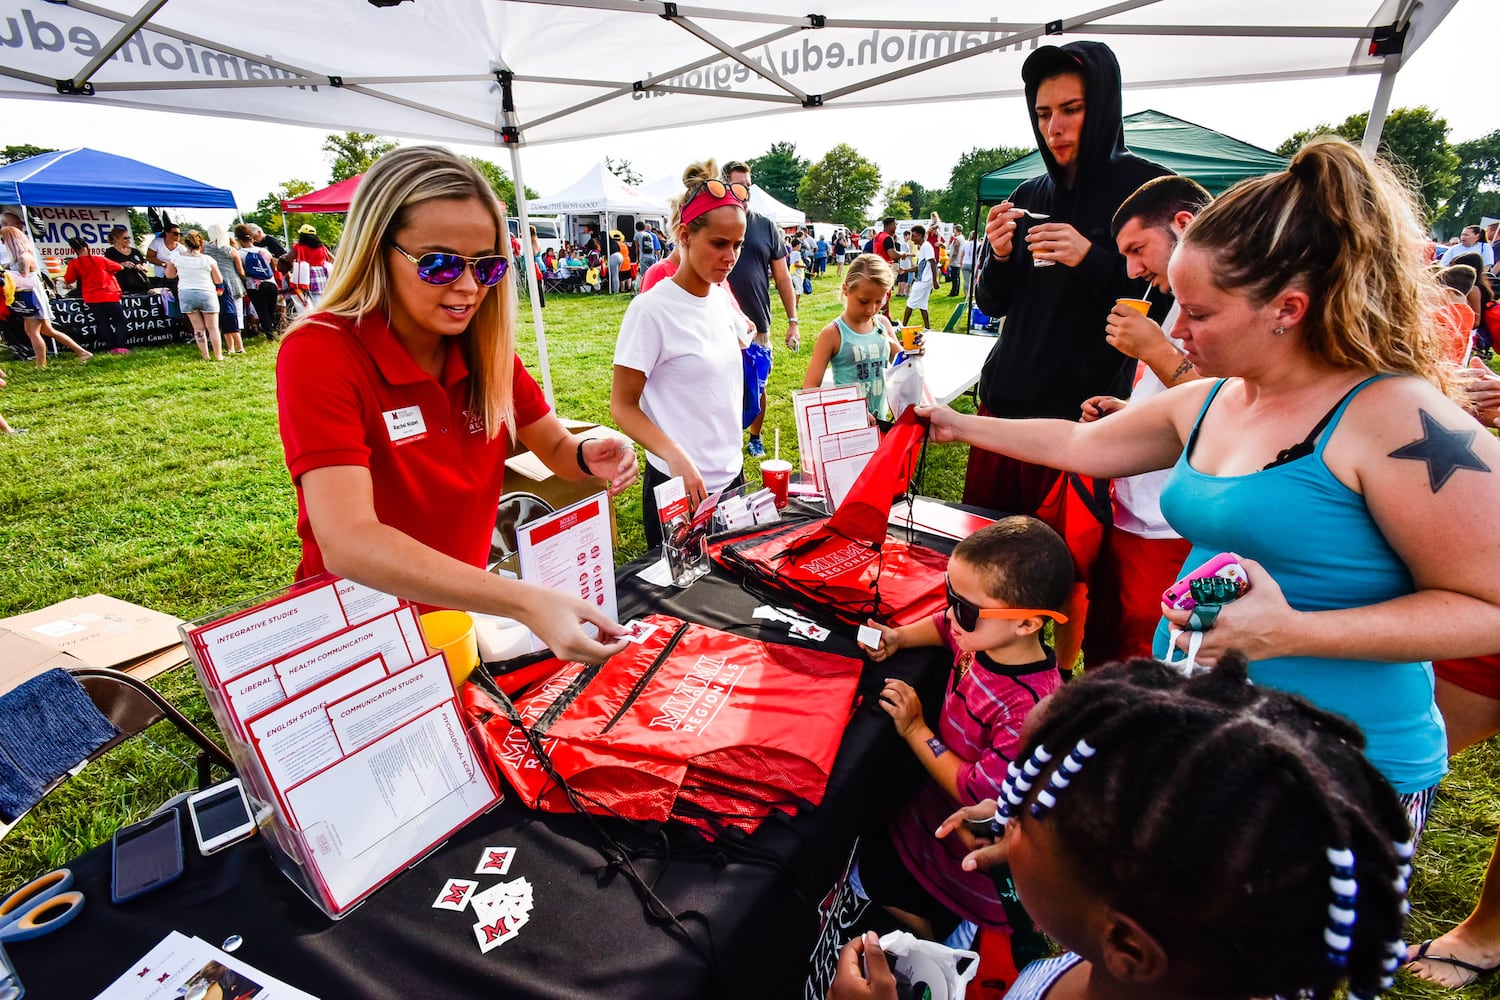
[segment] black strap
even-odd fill
[[[1317,440],[1337,412],[1345,403],[1350,398],[1368,383],[1372,379],[1366,379],[1354,386],[1331,407],[1317,423],[1303,440],[1294,445],[1279,452],[1273,461],[1263,466],[1262,472],[1313,454]]]

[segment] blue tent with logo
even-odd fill
[[[78,148],[47,153],[0,166],[0,203],[30,206],[157,206],[177,208],[197,207],[237,209],[232,192],[129,158],[85,148]]]

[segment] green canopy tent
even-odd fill
[[[1174,172],[1192,178],[1216,196],[1240,180],[1284,169],[1288,160],[1273,153],[1209,129],[1154,110],[1147,110],[1124,117],[1125,142],[1131,152],[1165,166]],[[1033,152],[1004,167],[988,173],[979,180],[978,202],[989,205],[1003,201],[1024,181],[1043,172],[1045,168],[1040,152]]]

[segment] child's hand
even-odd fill
[[[962,808],[946,818],[936,831],[936,837],[941,839],[956,831],[961,841],[970,853],[960,862],[964,871],[987,870],[1008,861],[1008,848],[1003,838],[998,840],[977,834],[965,824],[968,820],[986,820],[996,815],[997,805],[995,800],[989,799],[974,805]]]
[[[859,647],[864,650],[872,662],[881,662],[887,659],[901,648],[900,635],[898,630],[884,625],[872,619],[868,619],[866,624],[870,628],[877,630],[881,633],[881,640],[878,648],[873,648],[861,642]]]
[[[877,936],[872,930],[859,937],[853,938],[841,949],[834,978],[826,1000],[894,1000],[897,996],[897,985]],[[862,963],[867,973],[861,969]]]
[[[915,691],[906,681],[887,677],[885,686],[880,696],[880,705],[892,718],[898,734],[906,740],[912,731],[923,725],[922,705]]]

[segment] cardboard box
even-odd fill
[[[601,483],[596,480],[578,482],[562,479],[551,472],[539,458],[518,441],[515,446],[518,450],[507,459],[504,492],[529,492],[545,500],[555,509],[561,509],[602,491]],[[563,419],[563,423],[570,433],[576,434],[600,426],[595,423]],[[611,531],[613,541],[617,547],[619,539],[613,499],[609,497]]]
[[[98,594],[70,599],[38,610],[0,620],[0,694],[33,676],[57,667],[108,667],[123,670],[143,680],[188,661],[177,630],[182,620],[107,595]]]

